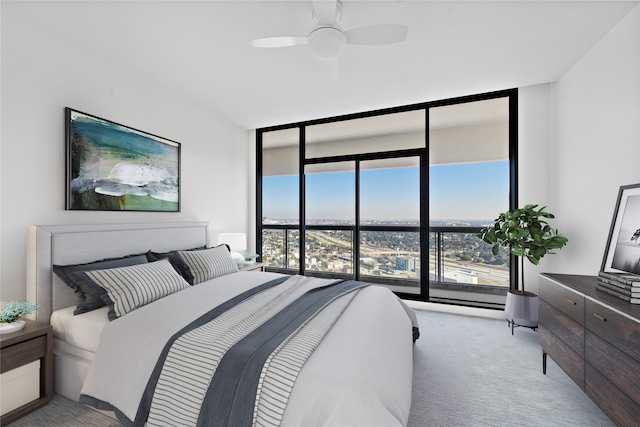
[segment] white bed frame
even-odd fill
[[[52,265],[67,265],[84,263],[132,254],[144,253],[150,250],[160,252],[197,247],[207,244],[208,222],[183,222],[177,223],[125,224],[32,226],[28,227],[27,286],[27,300],[42,307],[31,318],[43,323],[50,323],[51,314],[56,310],[77,304],[77,297],[71,289],[53,273]],[[91,362],[92,361],[64,351],[64,345],[54,338],[54,391],[73,400],[77,401]]]

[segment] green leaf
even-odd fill
[[[492,254],[497,255],[501,247],[508,248],[513,255],[527,258],[532,264],[537,265],[542,257],[549,253],[551,249],[559,249],[567,243],[568,239],[559,235],[557,230],[553,229],[545,219],[554,219],[554,215],[545,211],[546,206],[538,208],[537,204],[528,204],[521,208],[507,211],[499,214],[492,227],[485,228],[478,235],[482,240],[492,245]]]

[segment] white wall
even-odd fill
[[[518,112],[519,116],[518,127],[518,155],[519,171],[518,206],[523,206],[527,204],[536,204],[547,207],[547,211],[557,215],[557,207],[553,199],[553,185],[555,173],[555,162],[551,155],[552,136],[551,129],[550,100],[550,84],[542,84],[518,89]],[[537,267],[525,261],[525,290],[537,293],[537,274],[543,271],[551,271],[549,266],[552,256],[546,256]],[[559,222],[554,219],[549,222],[563,234],[564,234]]]
[[[640,5],[628,15],[566,74],[553,85],[553,128],[555,143],[552,152],[557,164],[555,180],[555,198],[558,206],[559,224],[571,240],[570,245],[556,260],[556,266],[564,272],[580,274],[597,274],[600,267],[619,187],[640,182]]]
[[[630,13],[566,73],[554,83],[521,89],[520,94],[520,204],[531,202],[546,204],[557,217],[552,224],[569,239],[568,245],[556,254],[544,258],[539,267],[525,266],[527,284],[530,291],[537,291],[536,273],[543,271],[571,274],[596,275],[600,268],[618,191],[621,185],[640,183],[640,5]]]
[[[1,275],[0,300],[25,299],[26,231],[28,225],[39,224],[170,222],[177,221],[210,221],[213,234],[224,231],[250,232],[253,222],[253,196],[249,194],[254,173],[254,151],[251,133],[161,87],[155,86],[142,76],[131,73],[127,69],[59,37],[53,32],[37,27],[12,13],[20,2],[2,4],[1,84],[2,88],[1,170]],[[65,167],[64,110],[66,106],[174,140],[182,144],[181,213],[107,212],[65,211]]]

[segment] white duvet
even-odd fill
[[[298,377],[291,394],[282,423],[285,426],[405,426],[409,417],[413,364],[412,321],[405,306],[386,287],[369,286],[360,291],[308,360]],[[106,325],[92,365],[81,393],[106,403],[101,409],[115,409],[131,420],[135,419],[140,400],[159,355],[168,339],[187,324],[223,302],[255,286],[282,276],[274,273],[251,272],[227,275],[195,286],[164,298],[130,313]]]

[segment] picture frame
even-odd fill
[[[620,273],[640,275],[640,183],[620,187],[612,221],[601,267],[601,271],[613,273]]]
[[[67,107],[65,112],[66,168],[66,210],[129,211],[180,212],[180,184],[181,144],[177,142]]]

